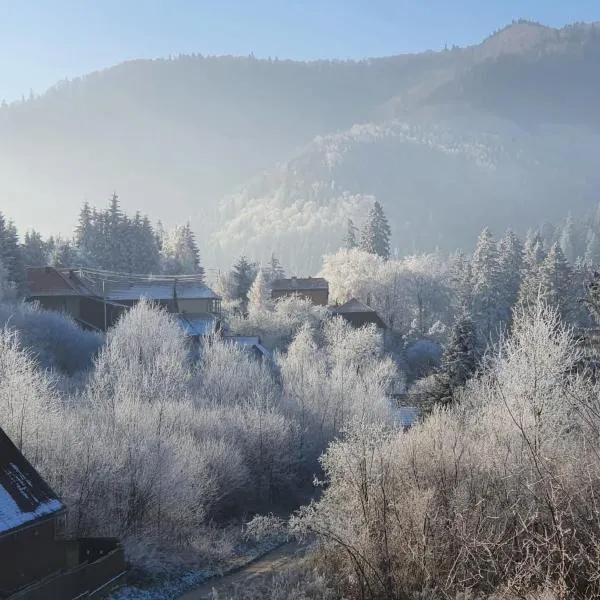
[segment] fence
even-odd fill
[[[101,598],[112,589],[125,580],[125,563],[123,549],[112,544],[113,549],[108,551],[105,549],[111,544],[108,540],[104,543],[87,539],[81,541],[84,554],[88,556],[102,556],[91,562],[84,562],[76,567],[65,572],[57,573],[10,596],[8,600],[82,600],[86,599],[95,600]],[[91,554],[86,554],[89,549]],[[82,551],[80,547],[80,556]]]

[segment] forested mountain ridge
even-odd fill
[[[0,191],[5,213],[23,229],[31,225],[45,233],[70,233],[70,220],[83,200],[98,201],[117,188],[127,210],[143,209],[168,223],[191,219],[208,262],[221,262],[240,251],[250,250],[258,257],[300,242],[306,243],[305,269],[312,258],[337,245],[348,215],[360,222],[374,195],[382,202],[392,224],[399,250],[426,250],[438,245],[453,248],[488,224],[499,230],[503,225],[526,226],[564,215],[566,205],[581,213],[597,201],[598,174],[592,149],[597,147],[600,91],[600,27],[583,23],[557,30],[522,21],[498,32],[477,46],[353,62],[337,61],[300,62],[249,58],[185,56],[170,59],[133,61],[59,85],[43,95],[0,108]]]

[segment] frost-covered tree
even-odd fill
[[[249,315],[256,315],[268,310],[271,308],[271,297],[270,290],[267,279],[262,268],[260,268],[252,284],[248,293],[248,311]]]
[[[499,333],[498,329],[501,324],[502,316],[506,314],[506,307],[502,305],[502,283],[497,247],[490,230],[486,227],[481,233],[478,238],[472,261],[473,319],[485,345]]]
[[[448,275],[449,285],[452,296],[454,310],[458,313],[463,313],[467,311],[471,311],[472,305],[472,285],[471,262],[469,258],[462,251],[458,251],[450,256],[448,263]]]
[[[60,237],[51,237],[48,242],[49,250],[49,262],[51,266],[63,269],[76,267],[80,265],[79,255],[76,248],[75,248],[70,240]]]
[[[351,250],[357,248],[358,244],[357,233],[358,233],[358,229],[350,217],[347,222],[347,227],[346,234],[343,241],[344,246],[346,250]]]
[[[34,230],[26,232],[22,246],[23,261],[25,266],[38,267],[44,266],[48,264],[48,248],[47,244],[43,239],[40,233]]]
[[[270,283],[271,282],[280,279],[285,278],[285,271],[276,255],[273,252],[269,261],[265,271],[265,275]]]
[[[571,213],[569,213],[560,235],[560,239],[559,243],[564,256],[566,257],[570,264],[573,264],[576,258],[576,235],[574,219]]]
[[[589,229],[587,234],[586,241],[584,258],[587,263],[596,265],[600,263],[600,239],[597,233],[593,229]]]
[[[477,355],[477,338],[474,323],[468,315],[460,315],[452,327],[449,339],[444,349],[441,368],[435,376],[435,385],[432,391],[432,401],[444,405],[451,403],[455,398],[457,390],[463,387],[476,371],[478,362]]]
[[[204,269],[201,267],[198,247],[190,223],[183,226],[178,226],[169,232],[163,240],[162,248],[163,268],[164,272],[169,275],[188,274],[204,275]]]
[[[505,312],[502,316],[503,321],[508,322],[510,318],[510,314],[517,301],[521,282],[523,262],[523,250],[521,242],[515,233],[508,229],[498,243],[498,257],[502,299],[501,302]]]
[[[255,263],[250,262],[248,258],[244,256],[241,256],[232,268],[233,280],[235,288],[234,294],[234,298],[245,303],[248,301],[248,293],[256,276],[256,267]]]
[[[361,250],[379,256],[385,260],[389,259],[390,253],[391,230],[386,216],[379,202],[375,201],[370,211],[365,225],[361,233],[360,242],[359,246]]]
[[[521,309],[525,307],[534,305],[538,299],[541,282],[540,281],[540,269],[546,254],[540,234],[530,232],[525,240],[523,259],[523,270],[519,292],[518,304]]]
[[[7,221],[0,212],[0,260],[6,270],[8,280],[13,283],[18,294],[22,294],[24,291],[26,277],[21,247],[20,247],[16,228],[11,221]]]
[[[559,244],[555,243],[549,250],[540,267],[540,296],[548,306],[556,309],[561,318],[566,322],[570,322],[572,318],[576,300],[573,296],[573,276],[572,271],[565,257]]]

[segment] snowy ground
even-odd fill
[[[285,543],[287,539],[283,536],[273,538],[252,546],[251,550],[240,554],[235,560],[219,568],[212,568],[192,570],[175,574],[158,585],[150,587],[126,586],[117,590],[110,595],[107,600],[174,600],[186,592],[196,588],[209,579],[220,576],[236,571],[253,562],[260,557]]]

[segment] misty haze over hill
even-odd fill
[[[139,208],[169,225],[190,219],[199,236],[205,264],[226,265],[241,251],[263,260],[275,250],[285,263],[307,270],[317,269],[322,252],[339,248],[348,216],[361,225],[374,196],[382,203],[393,227],[393,244],[402,252],[467,247],[485,224],[499,231],[510,225],[520,232],[545,220],[559,220],[570,210],[580,214],[597,203],[600,180],[597,153],[600,142],[600,24],[579,24],[559,30],[521,21],[494,34],[478,46],[352,62],[299,62],[248,58],[184,56],[173,59],[131,61],[71,82],[63,82],[42,96],[0,108],[0,193],[4,211],[23,230],[33,226],[45,233],[70,233],[83,200],[101,204],[116,188],[128,212]]]

